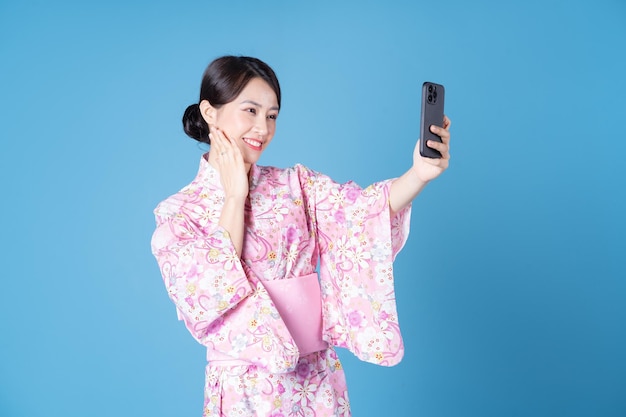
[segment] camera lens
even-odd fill
[[[434,96],[430,95],[428,97],[428,102],[432,102],[433,101],[433,97]]]
[[[437,93],[436,90],[433,94],[434,99],[438,98],[437,97]]]
[[[433,87],[434,86],[430,85],[428,87],[428,92],[431,93],[433,92]]]

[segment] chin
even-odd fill
[[[258,162],[259,158],[245,158],[244,161],[245,164],[256,164]]]

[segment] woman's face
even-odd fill
[[[253,78],[234,100],[216,109],[210,106],[203,107],[203,115],[212,130],[216,127],[222,130],[229,139],[240,149],[246,168],[257,162],[261,154],[270,143],[274,135],[279,108],[276,95],[268,83],[260,78]]]

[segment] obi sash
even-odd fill
[[[321,293],[317,273],[294,278],[265,281],[262,282],[297,346],[301,356],[325,349],[329,346],[322,338]]]

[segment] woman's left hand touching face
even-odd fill
[[[209,162],[216,168],[220,175],[220,180],[225,192],[226,197],[232,197],[239,200],[245,200],[249,192],[248,175],[244,161],[239,148],[227,137],[226,133],[217,127],[213,127],[210,134],[211,144],[211,148],[209,154]]]
[[[439,176],[449,166],[450,154],[450,132],[451,120],[446,116],[444,116],[443,127],[435,126],[430,127],[431,132],[441,137],[442,143],[430,140],[425,145],[440,152],[442,157],[438,159],[424,157],[420,155],[419,146],[419,140],[415,147],[413,157],[413,169],[418,178],[424,182],[428,182]]]

